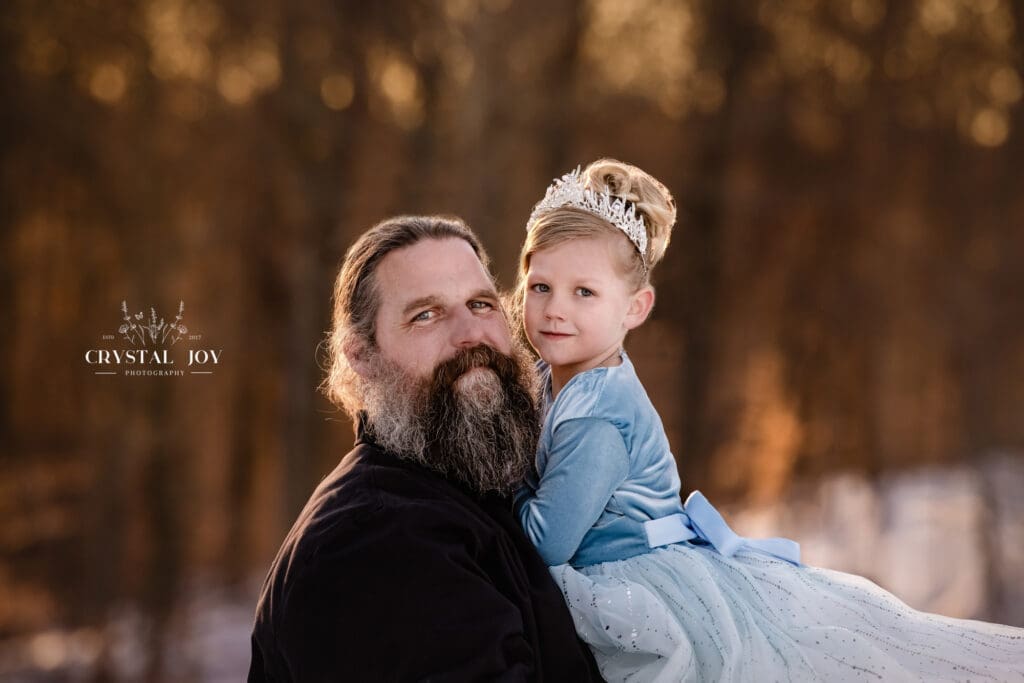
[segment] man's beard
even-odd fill
[[[508,357],[485,344],[458,352],[456,356],[436,367],[432,377],[423,379],[413,377],[378,354],[373,361],[375,372],[363,385],[363,398],[368,433],[377,444],[401,457],[411,460],[467,486],[478,493],[509,494],[520,483],[533,461],[540,430],[534,395],[536,382],[532,365],[521,350],[517,349]]]

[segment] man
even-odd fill
[[[584,680],[599,679],[590,652],[578,641],[562,597],[541,560],[513,518],[508,497],[530,466],[539,429],[532,395],[530,365],[514,344],[479,241],[460,220],[432,217],[398,217],[375,225],[349,249],[336,282],[328,375],[322,389],[357,419],[357,445],[318,487],[285,540],[265,583],[257,610],[249,681]]]

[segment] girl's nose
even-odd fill
[[[554,297],[550,297],[544,308],[544,314],[546,319],[553,320],[564,320],[565,316],[562,304]]]

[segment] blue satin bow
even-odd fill
[[[750,539],[738,535],[730,528],[722,516],[699,491],[693,491],[684,504],[684,512],[643,523],[649,547],[653,548],[679,542],[700,539],[706,542],[722,555],[731,557],[742,548],[759,551],[800,567],[800,548],[797,542],[783,538]]]

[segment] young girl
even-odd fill
[[[581,637],[591,648],[608,681],[810,681],[1024,680],[1024,630],[916,612],[865,578],[800,565],[798,545],[785,539],[750,540],[736,535],[699,491],[680,504],[680,482],[662,425],[622,347],[626,333],[643,323],[655,302],[649,271],[663,256],[675,218],[674,200],[662,184],[638,168],[612,160],[602,160],[553,182],[531,215],[520,265],[519,299],[527,338],[540,356],[545,421],[536,459],[536,472],[516,495],[516,514],[561,587]]]

